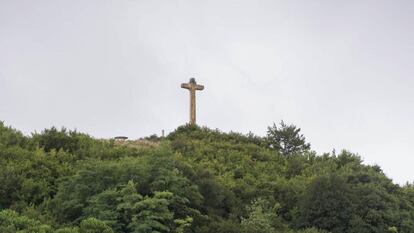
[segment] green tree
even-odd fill
[[[174,220],[175,225],[177,226],[174,232],[177,233],[184,233],[186,229],[190,227],[193,221],[193,218],[189,217],[184,218],[186,219],[178,219]]]
[[[80,228],[79,233],[114,233],[112,229],[103,222],[97,219],[93,218],[90,218],[83,220],[80,225]]]
[[[36,220],[31,219],[25,216],[19,216],[16,212],[9,210],[0,211],[0,232],[3,233],[17,233],[15,232],[22,233],[52,233],[52,229],[51,226],[43,224]]]
[[[294,153],[300,153],[306,151],[310,149],[310,144],[306,142],[305,138],[300,132],[301,129],[296,127],[295,125],[288,125],[281,121],[279,128],[274,122],[273,126],[269,127],[267,131],[266,142],[268,147],[279,152],[284,155],[288,155]]]
[[[156,192],[153,197],[146,197],[141,201],[135,204],[136,212],[132,217],[132,221],[128,226],[131,232],[134,233],[170,232],[174,224],[173,214],[168,208],[168,207],[173,196],[173,194],[169,192]]]
[[[315,228],[306,228],[308,229],[299,230],[298,233],[328,233],[328,232],[323,230],[319,230]]]
[[[79,229],[78,228],[66,227],[65,228],[61,228],[55,231],[54,233],[79,233]]]
[[[287,227],[281,222],[276,213],[278,206],[270,207],[270,203],[263,199],[256,199],[248,208],[248,216],[241,221],[242,232],[247,233],[275,233],[285,231],[287,231]]]
[[[19,131],[10,127],[5,126],[4,122],[0,120],[0,145],[7,146],[18,146],[26,148],[26,147],[30,145],[30,139],[26,137]]]
[[[139,193],[138,195],[135,185],[133,181],[129,181],[127,185],[120,190],[120,194],[118,198],[117,199],[118,204],[116,208],[118,212],[120,217],[119,221],[122,225],[122,230],[126,232],[128,228],[131,223],[133,218],[135,215],[137,210],[136,207],[137,203],[141,201],[143,198]]]
[[[120,196],[119,192],[115,189],[108,189],[94,196],[89,199],[87,207],[83,211],[85,218],[93,217],[103,221],[106,224],[115,230],[121,230],[123,226],[122,222],[120,220],[120,214],[117,208],[118,200]]]
[[[352,218],[354,211],[354,205],[353,201],[354,199],[351,188],[346,182],[345,178],[334,174],[331,175],[323,176],[317,178],[312,182],[304,196],[300,212],[301,212],[301,217],[298,224],[302,227],[315,227],[336,233],[349,232],[350,220]]]
[[[90,144],[92,140],[88,135],[68,130],[65,127],[59,130],[53,126],[52,128],[43,130],[40,134],[36,133],[32,135],[33,139],[39,147],[44,148],[45,151],[48,152],[52,150],[62,150],[74,153],[83,147],[85,143]]]

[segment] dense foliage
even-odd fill
[[[132,142],[119,143],[112,140],[99,140],[79,132],[53,128],[28,136],[0,122],[0,233],[136,233],[165,232],[186,233],[320,233],[324,232],[339,233],[347,232],[352,233],[414,232],[414,186],[409,184],[402,187],[393,183],[377,166],[364,165],[359,157],[346,151],[336,154],[318,155],[313,152],[298,128],[283,123],[269,127],[267,137],[260,137],[250,134],[227,133],[195,126],[181,126],[165,138],[153,136],[146,139],[150,143]]]

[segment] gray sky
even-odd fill
[[[294,1],[252,1],[140,0],[0,0],[0,120],[28,134],[52,126],[75,128],[96,137],[110,137],[121,135],[137,138],[160,132],[164,128],[167,133],[188,120],[188,91],[180,88],[180,84],[193,77],[207,88],[198,94],[198,124],[225,131],[252,132],[264,136],[267,126],[282,120],[299,125],[315,151],[320,153],[343,149],[359,153],[368,164],[379,164],[389,176],[399,183],[414,181],[413,133],[414,105],[414,1],[408,0]]]

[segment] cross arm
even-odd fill
[[[182,83],[184,84],[181,84],[181,88],[188,89],[190,89],[190,87],[191,89],[190,84],[186,83]]]
[[[203,90],[204,88],[204,86],[202,85],[196,85],[196,88],[194,89],[199,90]]]

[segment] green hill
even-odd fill
[[[290,233],[347,232],[351,233],[414,232],[414,189],[412,185],[399,186],[385,176],[380,167],[364,165],[357,155],[347,152],[318,155],[310,149],[299,129],[283,123],[279,126],[271,126],[266,137],[229,133],[193,126],[181,126],[165,138],[151,137],[144,140],[120,143],[112,140],[98,140],[80,132],[51,128],[27,137],[0,122],[0,233],[50,233],[148,233],[152,232],[201,233]]]

